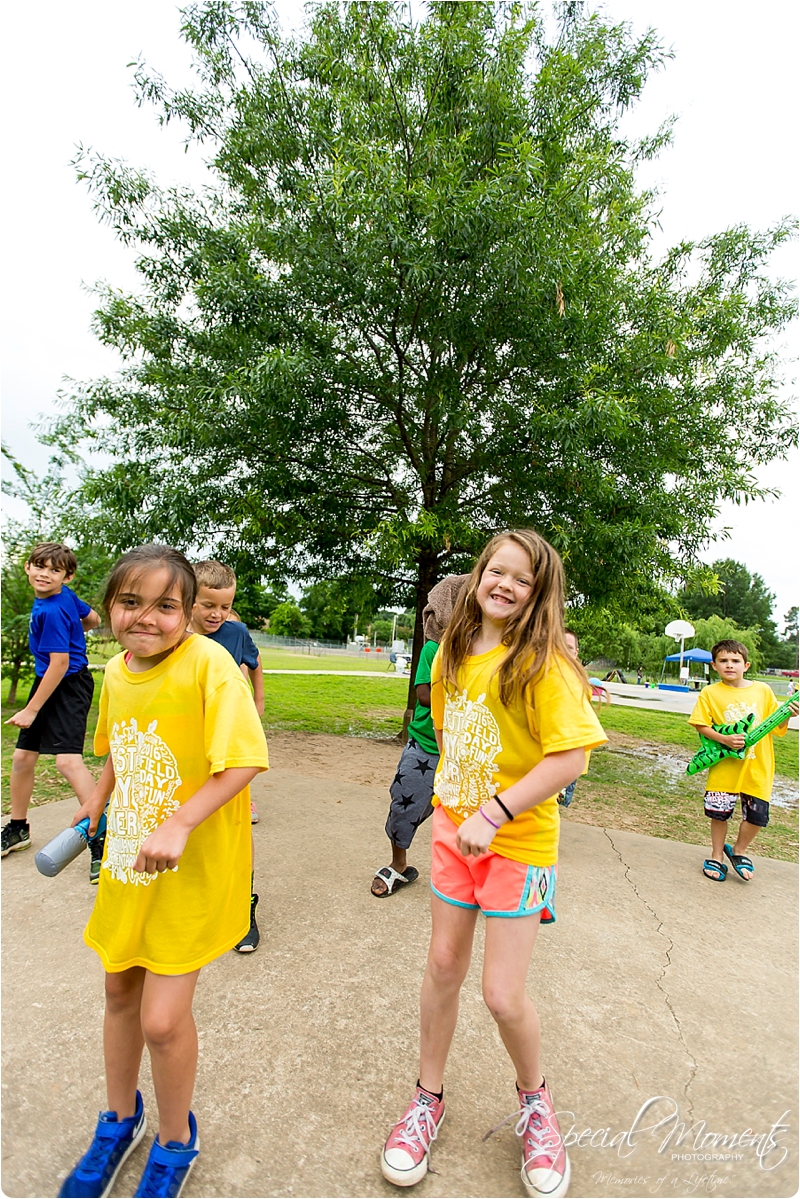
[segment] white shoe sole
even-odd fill
[[[3,850],[0,856],[4,857],[13,852],[21,851],[30,848],[32,843],[30,839],[24,842],[17,843]]]
[[[381,1171],[384,1178],[394,1185],[401,1187],[413,1186],[424,1178],[428,1170],[429,1155],[427,1154],[417,1166],[405,1171],[399,1171],[388,1162],[385,1157],[385,1145],[381,1155]],[[444,1112],[437,1126],[437,1135],[444,1119]]]
[[[260,942],[256,944],[246,945],[239,944],[233,948],[238,953],[244,955],[250,954],[256,951]]]
[[[525,1175],[524,1164],[521,1170],[521,1176],[522,1182],[528,1196],[530,1196],[534,1199],[563,1199],[567,1194],[571,1176],[571,1166],[569,1158],[565,1150],[565,1172],[556,1188],[551,1191],[543,1191],[531,1186],[527,1180]]]
[[[139,1130],[134,1137],[130,1145],[121,1159],[114,1173],[102,1194],[101,1199],[107,1199],[113,1188],[119,1173],[128,1158],[136,1148],[144,1137],[147,1130],[147,1124],[146,1119],[144,1116]]]

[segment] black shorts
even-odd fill
[[[45,702],[29,728],[20,730],[16,748],[40,753],[53,754],[83,754],[87,721],[94,690],[94,679],[87,667],[64,677],[54,692]],[[27,699],[29,704],[41,683],[41,677],[37,677]]]
[[[713,791],[706,791],[704,799],[704,811],[706,816],[713,820],[728,821],[734,813],[737,801],[741,799],[742,809],[742,817],[744,821],[757,827],[768,827],[770,803],[745,793],[729,793]]]

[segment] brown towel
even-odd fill
[[[451,618],[456,600],[461,588],[469,578],[469,574],[447,576],[434,586],[429,593],[427,603],[423,612],[423,626],[425,639],[439,642]]]

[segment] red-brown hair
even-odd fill
[[[510,541],[521,547],[529,557],[532,576],[531,592],[525,608],[506,622],[502,643],[508,649],[498,668],[500,700],[505,706],[522,696],[536,675],[548,668],[554,656],[559,656],[569,669],[573,670],[588,695],[590,688],[585,670],[569,653],[564,638],[564,580],[563,565],[557,552],[535,530],[524,529],[501,532],[487,544],[458,596],[452,617],[440,645],[443,683],[456,689],[458,669],[470,653],[473,640],[482,623],[482,613],[477,600],[477,589],[488,563],[503,544]]]

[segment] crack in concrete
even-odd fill
[[[685,1039],[681,1023],[666,989],[662,984],[662,980],[666,977],[667,969],[672,965],[671,954],[674,944],[669,934],[664,931],[664,924],[655,911],[640,892],[630,874],[630,866],[624,859],[608,830],[603,828],[603,832],[624,869],[624,876],[636,897],[651,915],[657,926],[655,931],[666,940],[667,944],[665,951],[666,965],[661,967],[661,973],[656,980],[656,985],[662,994],[664,1002],[672,1018],[680,1041],[691,1063],[689,1076],[683,1088],[683,1092],[689,1112],[690,1119],[693,1119],[693,1104],[689,1091],[698,1070],[698,1064]]]

